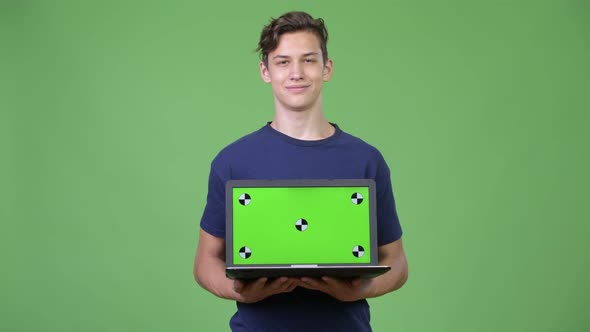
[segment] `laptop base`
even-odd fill
[[[293,267],[289,266],[281,267],[241,267],[234,266],[226,268],[226,276],[231,279],[256,279],[262,277],[274,278],[281,277],[321,277],[325,276],[339,278],[372,278],[387,272],[391,269],[389,266],[325,266],[303,267]]]

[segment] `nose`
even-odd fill
[[[293,62],[291,67],[290,74],[290,79],[295,81],[300,80],[304,78],[304,73],[302,64],[301,64],[297,62]]]

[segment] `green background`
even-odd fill
[[[259,79],[257,55],[253,52],[261,29],[270,17],[299,8],[325,19],[330,33],[329,52],[335,63],[335,74],[324,90],[325,112],[330,121],[379,148],[389,164],[410,268],[410,279],[402,290],[370,301],[375,331],[586,331],[590,329],[588,159],[590,4],[582,0],[496,1],[217,1],[4,1],[0,1],[0,34],[1,262],[0,331],[224,331],[235,308],[232,302],[215,298],[193,282],[192,268],[200,217],[204,206],[210,161],[223,146],[263,125],[274,113],[270,87]]]
[[[368,187],[283,188],[255,188],[239,187],[233,189],[233,264],[314,264],[371,263],[370,233],[369,196]],[[239,251],[244,245],[252,249],[252,254],[247,260],[240,257]],[[308,227],[303,231],[298,231],[294,224],[302,218],[308,222]],[[244,206],[238,203],[238,199],[244,193],[250,194],[251,202]],[[353,204],[351,197],[355,192],[366,198],[359,204]],[[353,256],[353,248],[358,245],[364,248],[364,255],[360,257]]]

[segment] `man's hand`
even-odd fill
[[[302,277],[299,286],[310,289],[324,292],[341,301],[353,301],[380,296],[400,288],[406,282],[408,274],[408,267],[401,239],[378,247],[379,265],[384,265],[392,267],[390,271],[374,278],[368,279],[341,279],[325,277],[319,278]]]
[[[268,282],[268,278],[260,278],[254,281],[234,280],[233,289],[238,295],[237,301],[245,303],[254,303],[264,299],[265,298],[276,294],[290,292],[301,283],[295,278],[282,277]]]
[[[358,278],[352,279],[340,279],[328,277],[316,278],[302,277],[299,286],[306,288],[323,292],[341,301],[350,302],[366,298],[369,294],[368,291],[371,283],[371,279],[362,279]]]

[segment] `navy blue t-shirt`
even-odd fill
[[[326,139],[311,141],[298,140],[273,129],[268,122],[264,127],[240,139],[224,148],[216,157],[211,164],[207,202],[201,222],[201,229],[214,236],[225,238],[225,182],[231,179],[354,179],[363,178],[376,180],[377,197],[378,245],[385,245],[401,238],[402,233],[397,214],[391,184],[389,167],[378,150],[360,139],[344,132],[334,123],[335,133]],[[366,300],[351,302],[342,302],[320,292],[297,287],[293,292],[275,295],[254,304],[237,303],[237,313],[231,318],[230,325],[233,331],[371,331],[369,307]]]

